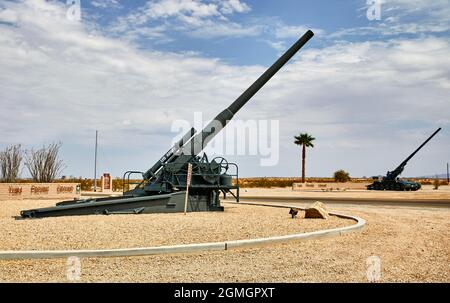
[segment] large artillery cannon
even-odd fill
[[[421,188],[421,184],[417,182],[408,181],[399,179],[400,174],[402,173],[406,165],[410,159],[414,157],[416,153],[426,145],[442,128],[439,128],[424,142],[411,154],[395,169],[392,171],[388,171],[385,177],[384,176],[381,180],[377,177],[373,177],[374,181],[373,183],[367,186],[367,190],[383,190],[406,191],[415,191]]]
[[[313,31],[308,31],[293,45],[245,91],[229,106],[221,112],[199,133],[193,128],[180,139],[170,150],[149,169],[145,172],[129,171],[124,174],[124,188],[130,185],[130,176],[137,174],[142,175],[142,181],[134,188],[124,191],[123,196],[119,197],[96,198],[61,202],[52,207],[21,211],[21,216],[29,218],[55,216],[99,214],[151,213],[160,212],[184,212],[184,201],[187,185],[188,165],[192,164],[192,176],[189,188],[188,211],[220,211],[224,209],[220,204],[220,193],[233,195],[239,202],[238,166],[233,163],[228,163],[223,157],[216,157],[210,161],[206,155],[199,156],[206,146],[226,125],[241,108],[314,36]],[[234,177],[236,182],[231,182]]]

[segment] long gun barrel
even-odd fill
[[[409,160],[413,157],[414,157],[416,153],[426,145],[441,129],[442,128],[439,128],[425,141],[411,154],[394,170],[392,172],[388,172],[387,177],[387,178],[392,179],[394,179],[402,173],[404,168]]]
[[[175,144],[170,150],[165,153],[163,157],[156,162],[152,167],[143,174],[144,178],[145,179],[149,179],[154,176],[163,165],[168,161],[169,161],[179,153],[184,145],[193,137],[196,132],[195,128],[191,128],[179,141],[175,143]]]
[[[199,133],[183,148],[182,153],[186,155],[198,155],[206,146],[211,139],[220,132],[238,111],[267,83],[312,37],[315,34],[309,29],[296,43],[292,46],[268,69],[243,93],[227,108],[219,114]]]
[[[241,95],[228,107],[223,111],[199,133],[192,128],[161,157],[152,167],[142,174],[144,180],[137,186],[124,192],[122,197],[106,198],[98,198],[64,201],[53,207],[25,210],[21,212],[21,216],[31,218],[38,217],[95,214],[128,214],[151,213],[170,213],[192,211],[223,211],[224,207],[220,205],[220,193],[231,193],[239,202],[239,186],[237,165],[233,163],[228,163],[225,159],[208,161],[207,157],[198,156],[205,146],[260,89],[314,36],[313,32],[308,31],[290,48]],[[124,174],[124,189],[130,187],[130,175],[137,171],[129,171]],[[228,172],[229,166],[234,167],[235,171]],[[188,192],[189,184],[192,188],[192,192]],[[233,185],[233,177],[237,181]]]

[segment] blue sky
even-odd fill
[[[201,111],[206,121],[230,103],[308,29],[312,29],[316,35],[299,54],[268,83],[238,115],[238,119],[278,120],[280,128],[280,154],[277,166],[262,166],[258,155],[227,156],[230,160],[239,163],[241,176],[296,176],[300,174],[299,148],[292,143],[292,137],[300,132],[308,132],[316,137],[316,147],[308,151],[307,176],[330,176],[337,169],[347,169],[352,176],[368,176],[382,174],[396,166],[438,127],[444,129],[406,168],[404,175],[430,175],[444,171],[450,148],[450,58],[450,1],[400,0],[380,0],[380,20],[369,20],[366,13],[373,4],[358,0],[336,1],[155,0],[151,1],[81,0],[81,20],[71,20],[66,16],[70,6],[64,1],[3,1],[0,5],[0,100],[3,109],[0,113],[0,148],[19,142],[29,149],[55,140],[63,143],[61,155],[66,164],[65,175],[93,176],[93,142],[96,128],[100,132],[99,171],[119,176],[128,169],[145,170],[165,152],[176,134],[172,130],[174,120],[194,121],[194,111]]]
[[[169,30],[165,33],[172,41],[164,43],[162,39],[153,39],[143,36],[137,41],[140,47],[165,51],[173,51],[178,52],[189,51],[198,52],[205,56],[223,59],[230,63],[247,65],[252,64],[271,64],[279,52],[272,47],[268,47],[268,43],[279,42],[286,46],[294,42],[300,33],[294,29],[298,26],[312,28],[318,28],[324,31],[334,31],[338,28],[343,28],[355,26],[364,26],[370,24],[369,20],[354,8],[365,6],[359,1],[285,1],[253,1],[241,2],[248,7],[244,11],[226,15],[229,24],[239,24],[241,32],[228,35],[217,31],[206,38],[190,34],[188,29],[178,30]],[[114,26],[118,17],[132,13],[140,8],[145,7],[146,1],[129,1],[125,3],[100,10],[90,2],[86,3],[86,12],[95,12],[99,24],[103,27]],[[179,24],[175,18],[168,18],[164,20],[156,19],[150,20],[143,26],[157,27],[166,22]],[[275,31],[282,31],[284,27],[292,27],[290,34],[281,38],[277,37]],[[312,45],[324,45],[325,41],[313,40]]]

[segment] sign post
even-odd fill
[[[186,184],[186,194],[185,198],[184,213],[186,216],[187,210],[188,199],[189,193],[189,187],[191,182],[192,174],[192,164],[190,163],[188,163],[188,168]]]

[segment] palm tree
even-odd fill
[[[311,136],[307,133],[302,133],[298,136],[294,136],[295,140],[294,143],[302,146],[302,183],[305,183],[305,163],[306,151],[306,147],[314,147],[313,143],[311,142],[315,140],[315,138]]]

